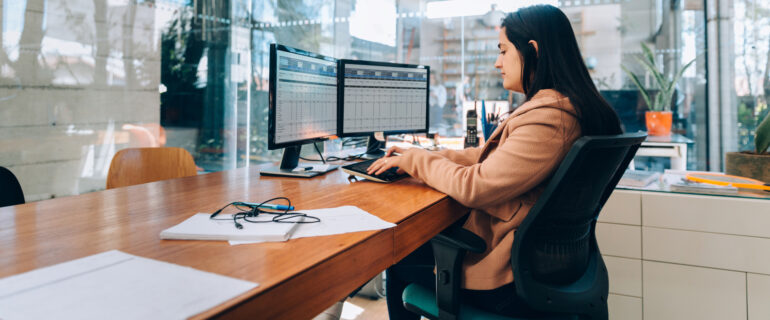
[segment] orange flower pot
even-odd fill
[[[672,124],[672,112],[668,111],[647,111],[645,114],[646,125],[649,135],[656,136],[666,136],[670,135]]]

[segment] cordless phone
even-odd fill
[[[467,111],[466,116],[467,128],[466,135],[464,143],[464,148],[473,147],[477,147],[479,143],[477,135],[477,113],[475,108]]]

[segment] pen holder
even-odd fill
[[[488,122],[484,123],[483,131],[484,141],[487,141],[492,133],[496,130],[497,126],[497,123],[491,123]]]

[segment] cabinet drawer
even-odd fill
[[[770,275],[770,248],[770,239],[700,232],[643,227],[643,252],[644,260],[652,260],[724,269],[757,273]]]
[[[704,320],[743,319],[747,319],[746,302],[746,274],[742,272],[736,272],[647,261],[643,261],[643,284],[644,296],[643,311],[644,319],[652,320],[683,319],[695,319]]]
[[[597,223],[596,232],[597,241],[601,252],[604,255],[641,259],[641,227],[608,223]]]
[[[615,190],[608,199],[603,208],[598,218],[598,221],[622,224],[637,225],[641,225],[641,192],[637,191],[621,190]]]
[[[642,300],[641,298],[625,296],[621,295],[609,294],[608,299],[608,304],[609,320],[642,320]]]
[[[770,319],[770,293],[770,276],[749,273],[747,276],[748,310],[748,320],[765,319]]]
[[[609,292],[617,294],[639,297],[642,298],[642,264],[641,260],[608,256],[604,256],[603,259],[605,262],[609,275]]]
[[[642,215],[645,226],[679,229],[770,238],[770,207],[770,200],[735,198],[730,197],[656,193],[647,192],[642,194]]]

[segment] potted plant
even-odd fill
[[[727,174],[751,178],[762,181],[770,184],[770,114],[768,114],[756,129],[755,136],[755,152],[727,152],[725,158],[725,173]]]
[[[659,91],[652,98],[650,93],[642,84],[638,77],[624,66],[620,66],[627,73],[639,90],[647,105],[649,110],[645,114],[646,125],[649,135],[660,136],[666,136],[670,134],[672,122],[672,114],[670,110],[671,101],[677,83],[683,74],[695,60],[694,59],[682,67],[674,77],[672,78],[661,73],[655,62],[655,58],[653,53],[647,45],[641,42],[642,52],[642,57],[636,57],[637,61],[653,76]]]

